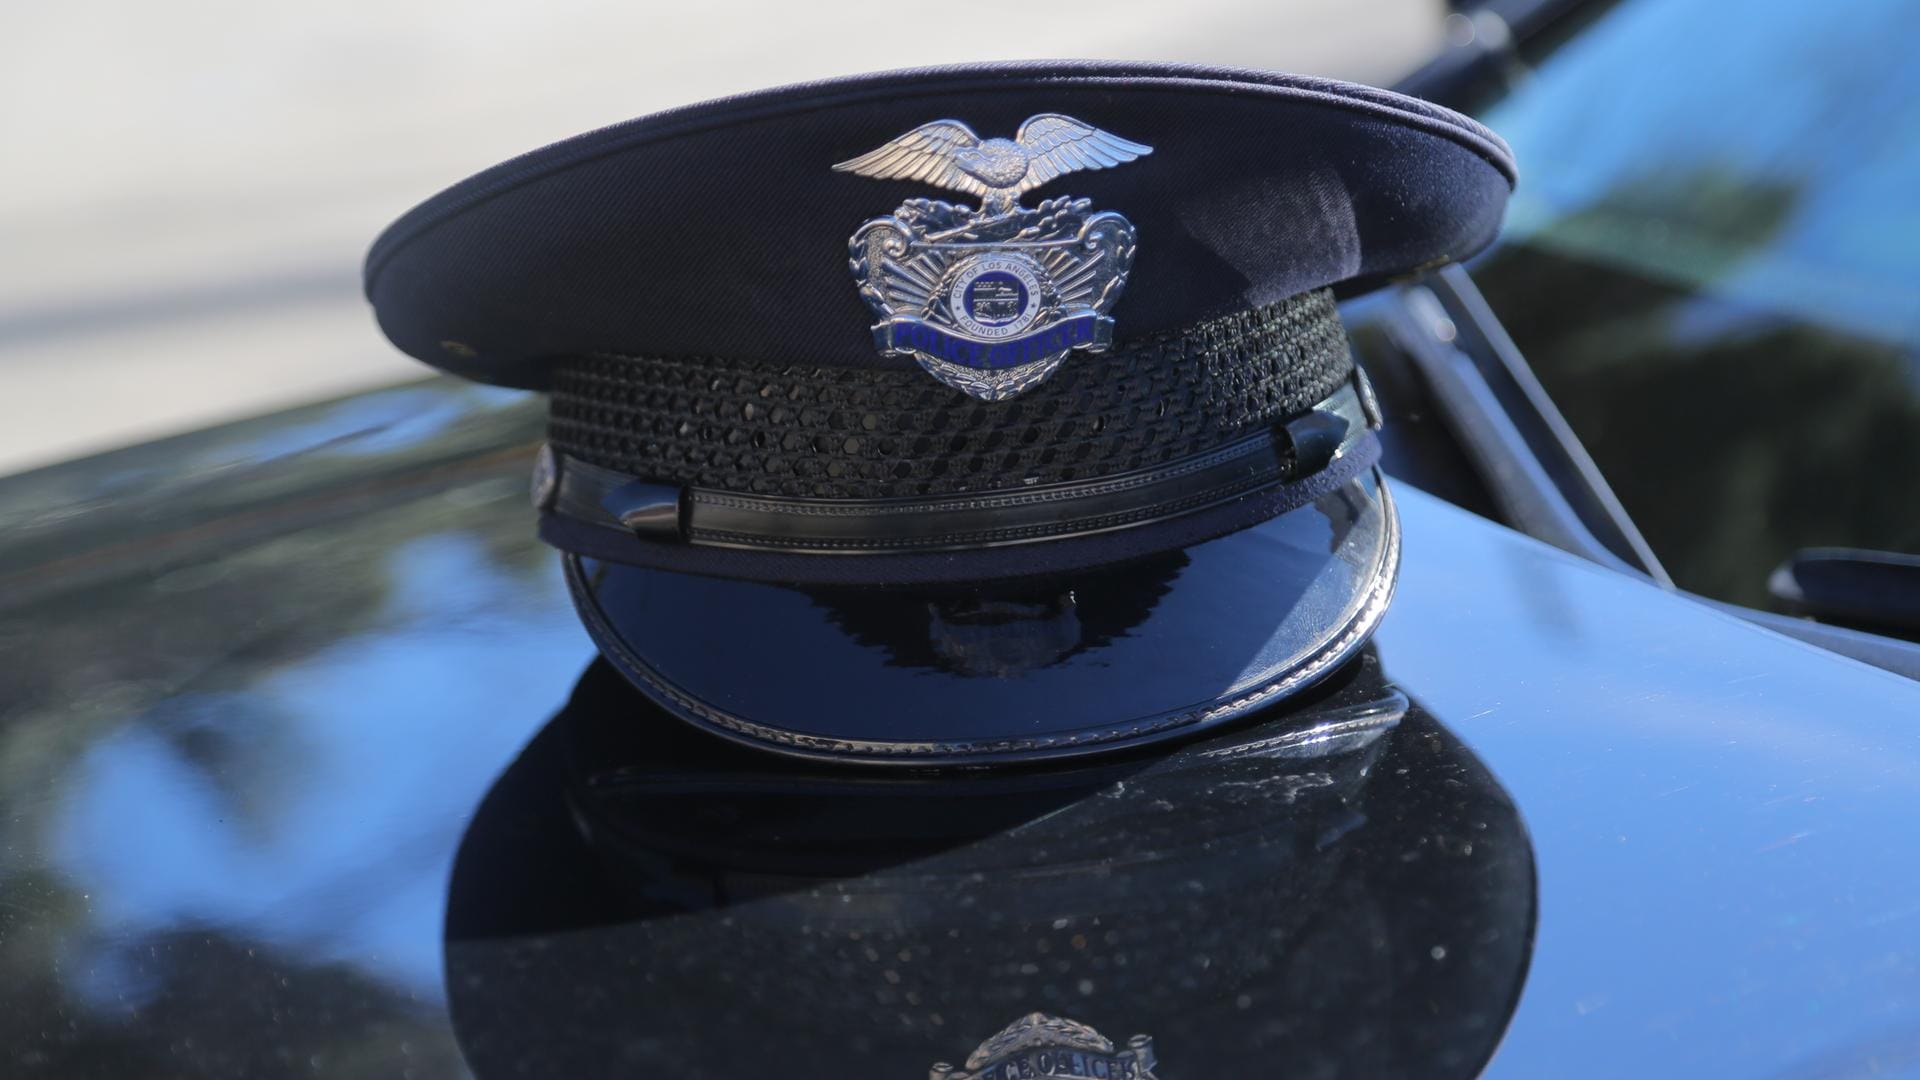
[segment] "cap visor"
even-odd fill
[[[1364,643],[1387,606],[1398,563],[1398,521],[1378,470],[1370,470],[1320,499],[1250,528],[1176,551],[1080,573],[960,586],[789,586],[689,575],[567,556],[568,578],[584,621],[607,657],[648,696],[679,718],[728,738],[779,752],[837,760],[922,765],[1028,760],[1112,750],[1189,734],[1273,705],[1335,670]]]

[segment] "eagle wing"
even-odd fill
[[[904,179],[948,188],[977,196],[984,195],[989,189],[982,182],[963,171],[954,160],[955,152],[979,145],[978,136],[964,123],[954,120],[936,120],[914,129],[865,154],[834,165],[834,170],[877,179]]]
[[[1130,141],[1061,114],[1041,114],[1029,118],[1020,127],[1016,140],[1028,153],[1029,169],[1017,192],[1023,193],[1068,172],[1107,168],[1135,160],[1152,152],[1151,147]]]

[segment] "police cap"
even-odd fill
[[[1475,253],[1493,238],[1515,175],[1507,147],[1486,128],[1440,107],[1369,87],[1270,73],[1163,65],[1050,62],[904,71],[794,86],[672,110],[557,143],[469,178],[404,215],[374,243],[364,273],[379,325],[404,351],[457,375],[551,394],[550,434],[533,485],[542,536],[561,551],[583,619],[612,665],[669,713],[730,739],[792,754],[871,763],[955,764],[1083,754],[1187,734],[1275,704],[1335,670],[1359,649],[1386,608],[1398,563],[1398,524],[1376,464],[1378,412],[1349,352],[1336,298]]]

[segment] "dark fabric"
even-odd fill
[[[927,553],[842,555],[765,552],[646,540],[548,511],[540,516],[541,539],[560,550],[598,560],[706,576],[792,584],[901,585],[996,580],[1083,570],[1178,549],[1256,525],[1328,494],[1371,468],[1379,459],[1379,442],[1372,432],[1367,432],[1353,449],[1316,474],[1296,482],[1279,484],[1231,502],[1160,522],[1090,536],[978,550]]]
[[[619,353],[861,368],[909,368],[909,359],[879,356],[845,259],[848,237],[865,221],[939,189],[834,172],[830,167],[935,118],[962,119],[985,137],[1008,136],[1031,114],[1060,111],[1154,148],[1151,156],[1112,169],[1069,174],[1047,184],[1035,197],[1081,196],[1128,217],[1139,230],[1138,258],[1113,313],[1122,344],[1334,284],[1347,291],[1475,253],[1494,236],[1514,174],[1506,146],[1473,121],[1420,101],[1349,84],[1266,73],[1142,64],[1047,62],[901,72],[769,91],[664,113],[593,133],[509,162],[448,190],[405,216],[378,239],[366,263],[366,292],[387,335],[405,351],[462,376],[509,385],[545,388],[556,356]]]
[[[1049,380],[1009,402],[987,403],[956,392],[917,370],[853,370],[707,358],[680,360],[610,357],[558,360],[552,391],[550,443],[563,456],[662,483],[763,495],[852,499],[930,496],[1086,480],[1155,466],[1214,449],[1311,408],[1352,377],[1352,358],[1330,292],[1324,290],[1168,333],[1149,336],[1107,355],[1072,356]]]

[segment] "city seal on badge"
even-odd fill
[[[1072,351],[1103,352],[1113,341],[1113,309],[1133,261],[1136,243],[1134,228],[1120,213],[1093,210],[1089,199],[1061,195],[1030,208],[1018,205],[1019,196],[1068,172],[1117,166],[1151,153],[1151,149],[1060,114],[1040,114],[1025,120],[1014,139],[980,139],[965,123],[948,119],[925,124],[833,169],[875,179],[912,179],[978,197],[979,208],[924,198],[910,199],[889,215],[869,220],[852,235],[849,260],[861,294],[879,318],[872,330],[882,354],[910,356],[938,380],[977,398],[994,402],[1012,397],[1042,382]]]
[[[1156,1060],[1150,1036],[1134,1035],[1122,1051],[1093,1028],[1077,1021],[1035,1012],[1013,1022],[978,1047],[960,1070],[944,1062],[931,1066],[929,1080],[1035,1080],[1052,1077],[1076,1077],[1097,1080],[1155,1080]]]

